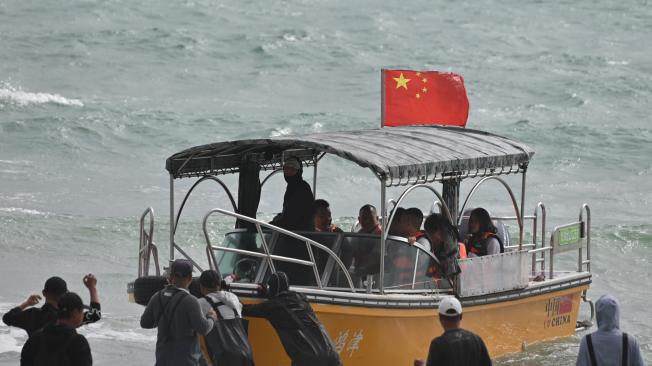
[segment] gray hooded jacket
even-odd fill
[[[622,346],[623,342],[622,333],[619,328],[619,304],[617,299],[610,295],[604,295],[596,302],[598,330],[591,334],[592,342],[597,365],[592,365],[587,344],[587,337],[585,336],[581,339],[579,352],[575,366],[595,366],[622,365]],[[637,341],[634,337],[628,334],[628,365],[633,366],[644,366],[645,364],[642,358]]]

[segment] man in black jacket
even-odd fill
[[[421,360],[415,360],[414,365],[419,366],[491,366],[492,363],[485,345],[482,339],[474,333],[460,328],[460,324],[462,317],[462,307],[459,301],[452,296],[442,299],[439,305],[439,320],[445,332],[442,335],[433,339],[430,346],[427,363],[425,363]]]
[[[283,172],[287,185],[286,191],[284,195],[283,208],[282,212],[273,219],[272,224],[291,231],[310,231],[314,230],[313,214],[313,207],[314,197],[310,186],[302,177],[303,170],[300,160],[295,157],[288,157],[284,163],[283,168]]]
[[[92,366],[92,357],[90,347],[85,337],[77,333],[75,329],[83,323],[83,303],[80,297],[74,293],[66,293],[61,296],[58,302],[57,319],[55,323],[49,323],[42,329],[32,334],[23,347],[21,354],[20,366]]]
[[[40,302],[41,296],[34,294],[30,296],[23,303],[7,312],[3,317],[3,322],[8,325],[18,327],[23,329],[31,336],[36,331],[44,327],[46,324],[54,322],[57,318],[57,304],[60,297],[68,292],[67,285],[63,279],[55,276],[48,279],[45,283],[42,293],[46,303],[40,308],[31,307]],[[90,309],[83,312],[82,324],[86,324],[98,321],[101,317],[101,310],[98,293],[96,288],[97,280],[93,274],[87,274],[83,279],[84,285],[88,288],[90,295]]]
[[[268,299],[260,304],[244,304],[243,309],[243,316],[258,317],[267,319],[275,329],[293,366],[341,366],[341,361],[332,342],[304,296],[294,291],[290,291],[288,277],[281,271],[271,275],[267,283],[266,292]]]
[[[287,183],[286,191],[284,196],[283,211],[272,220],[271,224],[292,231],[314,231],[313,215],[314,205],[314,197],[310,186],[302,177],[302,166],[300,160],[295,157],[290,157],[285,160],[283,168],[284,177]],[[273,254],[303,260],[311,260],[304,242],[287,236],[282,235],[278,240]],[[316,281],[310,267],[299,264],[278,261],[277,270],[285,272],[292,280],[292,285],[314,285]]]

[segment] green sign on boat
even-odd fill
[[[564,251],[578,248],[582,245],[583,231],[583,222],[577,222],[556,227],[553,233],[552,237],[553,245],[559,250]]]

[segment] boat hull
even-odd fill
[[[443,332],[439,323],[436,308],[417,309],[370,307],[312,303],[313,308],[330,335],[345,365],[387,365],[410,364],[413,360],[426,358],[431,340]],[[582,292],[588,288],[588,284],[507,301],[486,304],[465,306],[462,324],[463,328],[470,330],[483,338],[493,358],[522,350],[523,346],[574,334]],[[289,360],[274,330],[266,320],[250,318],[249,334],[257,365],[272,366],[289,364]],[[258,302],[258,299],[242,298],[244,303]]]

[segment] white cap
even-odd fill
[[[295,168],[293,169],[299,170],[301,166],[300,165],[299,161],[295,158],[293,157],[286,159],[283,166],[286,167]]]
[[[439,314],[446,316],[457,316],[462,314],[462,307],[460,302],[456,298],[451,296],[452,297],[447,297],[442,300],[439,305]]]

